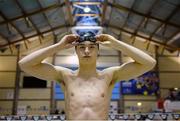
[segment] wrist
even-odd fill
[[[59,42],[54,45],[56,46],[58,50],[60,50],[64,49],[64,45],[61,43]]]
[[[118,40],[115,38],[111,36],[108,36],[108,40],[114,45],[116,45],[117,44],[119,40]]]

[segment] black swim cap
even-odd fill
[[[84,32],[86,33],[82,33],[81,32],[80,37],[78,41],[80,43],[85,41],[96,42],[95,34],[92,32]]]

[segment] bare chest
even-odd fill
[[[89,80],[85,80],[79,79],[74,80],[70,83],[69,84],[67,88],[67,93],[66,95],[68,100],[71,105],[72,103],[79,106],[86,107],[91,107],[96,106],[103,102],[106,102],[108,100],[109,96],[110,89],[108,83],[107,85],[106,80],[102,79],[93,78]]]

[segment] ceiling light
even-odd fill
[[[141,107],[139,106],[142,106],[142,104],[143,103],[139,102],[138,101],[137,106]]]
[[[88,7],[85,7],[84,10],[85,13],[88,13],[92,10]]]
[[[179,89],[176,87],[173,89],[177,91]]]

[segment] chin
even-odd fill
[[[91,58],[84,58],[82,59],[84,62],[91,61]]]
[[[90,58],[83,58],[81,59],[83,63],[91,63],[89,62],[93,61],[93,59],[89,57]]]

